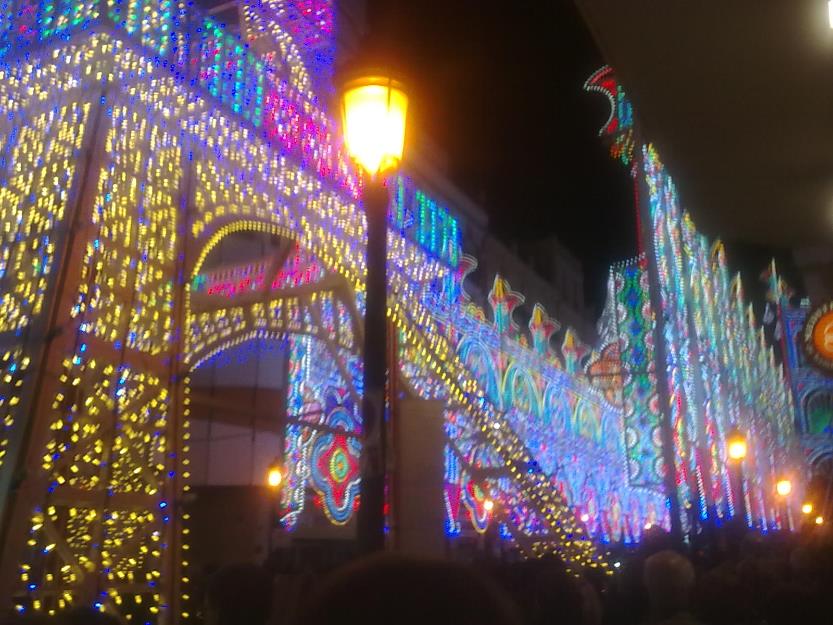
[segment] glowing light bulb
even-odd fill
[[[279,464],[276,462],[269,466],[267,474],[267,482],[268,486],[272,489],[276,489],[280,487],[282,483],[283,479],[283,473],[281,468]]]
[[[583,513],[580,518],[583,523],[587,523],[590,519],[590,517],[588,513]]]
[[[803,514],[808,515],[812,513],[813,511],[813,507],[812,503],[807,502],[802,505],[801,510]]]
[[[820,515],[815,518],[815,524],[818,525],[822,525],[824,524],[824,520],[823,516]]]
[[[791,481],[787,479],[782,479],[777,482],[776,487],[776,491],[780,496],[784,497],[788,496],[791,492],[792,488]]]
[[[733,460],[743,460],[746,456],[746,440],[742,438],[736,438],[729,441],[729,457]]]
[[[403,150],[408,99],[400,84],[387,77],[371,76],[351,81],[345,86],[342,101],[345,144],[349,153],[369,174],[374,175],[379,171],[396,165],[401,159]]]
[[[485,512],[492,512],[494,508],[494,504],[493,500],[489,499],[486,499],[483,504]]]

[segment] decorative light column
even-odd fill
[[[387,282],[386,278],[387,246],[387,214],[389,195],[385,180],[398,167],[403,151],[408,99],[401,85],[383,72],[367,72],[344,81],[341,98],[344,141],[348,152],[363,172],[363,200],[366,214],[367,234],[366,271],[362,421],[361,497],[357,520],[359,546],[363,554],[383,550],[385,545],[386,438],[385,433],[386,337]],[[396,364],[390,363],[392,371]]]

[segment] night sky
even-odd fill
[[[371,37],[407,73],[414,91],[413,116],[418,132],[427,134],[448,155],[451,179],[488,212],[492,231],[507,242],[517,240],[522,254],[524,240],[554,234],[584,263],[585,289],[590,304],[599,312],[603,301],[609,264],[636,254],[635,220],[630,179],[624,167],[610,159],[597,134],[610,109],[604,97],[582,91],[583,81],[604,62],[575,6],[569,0],[515,3],[478,0],[423,0],[412,2],[369,0],[368,7]]]
[[[491,0],[368,0],[369,39],[365,44],[389,60],[409,78],[412,97],[412,121],[417,133],[429,136],[448,156],[451,179],[488,212],[492,231],[509,244],[516,240],[523,256],[523,241],[554,234],[577,256],[584,266],[586,299],[597,314],[602,310],[609,265],[637,253],[636,231],[631,180],[625,168],[609,157],[597,133],[610,111],[604,97],[583,91],[584,80],[605,62],[581,16],[571,0],[551,0],[544,2],[498,2]],[[757,278],[773,251],[726,242],[731,268],[742,271],[747,292],[762,306],[763,286]],[[776,254],[790,277],[789,254]]]

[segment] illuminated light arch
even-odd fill
[[[463,364],[468,367],[480,386],[489,398],[500,405],[501,396],[497,370],[492,353],[482,342],[474,338],[467,337],[460,342],[457,351]]]
[[[566,390],[563,386],[557,385],[550,383],[545,390],[543,402],[543,417],[545,421],[545,425],[556,427],[563,434],[573,433],[571,416],[572,412]]]
[[[186,327],[192,328],[193,332],[186,333],[186,348],[183,361],[190,366],[192,362],[202,362],[223,349],[256,338],[273,338],[283,334],[304,334],[316,337],[351,353],[359,353],[361,333],[360,315],[352,288],[345,277],[322,260],[322,265],[332,271],[317,281],[300,286],[274,290],[269,285],[262,291],[230,298],[207,296],[202,298],[203,307],[196,307],[193,284],[203,267],[210,253],[225,237],[242,232],[259,232],[293,241],[300,245],[305,243],[298,234],[281,225],[257,220],[241,220],[219,224],[207,238],[189,274],[190,278],[185,287],[185,311]],[[340,323],[330,327],[323,323],[322,306],[324,302],[347,312],[349,329]],[[320,260],[321,245],[311,245],[313,256]]]
[[[576,433],[594,442],[601,442],[602,436],[602,418],[601,411],[598,405],[587,401],[583,398],[579,398],[576,403],[573,416],[573,421]]]
[[[512,363],[507,369],[504,378],[502,388],[502,395],[504,406],[508,409],[513,407],[522,412],[537,418],[541,417],[541,400],[532,375],[525,369],[516,363]]]
[[[818,389],[803,398],[803,412],[807,421],[805,431],[811,435],[830,434],[833,430],[833,390],[825,389]]]

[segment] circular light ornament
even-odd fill
[[[829,301],[811,311],[806,320],[802,333],[802,342],[808,361],[829,375],[833,371],[833,301]]]

